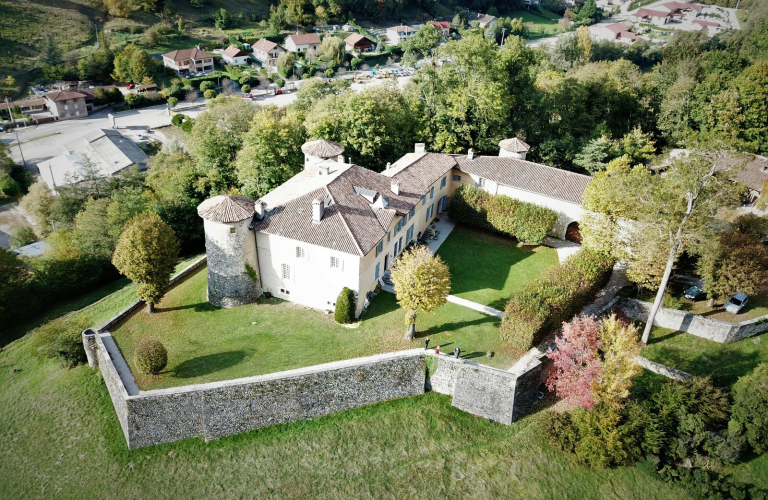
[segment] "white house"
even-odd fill
[[[492,26],[497,22],[497,18],[491,15],[478,13],[474,13],[466,20],[470,25],[474,22],[477,22],[480,28],[484,28]]]
[[[411,26],[401,25],[399,26],[387,28],[386,33],[388,40],[394,44],[398,44],[403,41],[415,35],[419,31]]]
[[[305,154],[304,170],[253,204],[252,236],[237,249],[227,250],[227,255],[240,255],[255,272],[260,289],[277,297],[321,310],[332,310],[343,286],[357,293],[357,315],[364,309],[366,297],[408,244],[419,240],[438,214],[446,209],[448,197],[461,184],[472,184],[494,194],[502,194],[551,208],[560,216],[553,232],[562,239],[570,225],[573,233],[582,214],[581,195],[591,177],[549,167],[524,160],[528,145],[515,139],[502,142],[503,156],[452,155],[425,152],[422,144],[380,173],[345,162],[342,145],[323,140],[307,143],[302,148]],[[242,239],[241,227],[218,230],[209,250],[209,293],[222,305],[230,299],[240,304],[243,263],[220,270],[217,264],[224,261],[219,255],[227,239],[220,235],[231,231],[232,242]],[[199,211],[209,225],[208,207],[201,205]],[[244,246],[255,242],[255,255]],[[221,284],[223,275],[230,276],[228,284]],[[253,287],[249,281],[246,296]],[[224,208],[225,201],[214,202]]]
[[[255,57],[265,65],[270,66],[274,65],[280,53],[286,52],[285,50],[276,43],[264,38],[262,38],[253,45],[253,53]]]
[[[642,8],[632,15],[632,19],[637,22],[643,22],[652,24],[658,26],[662,26],[668,23],[672,18],[671,12],[666,11],[662,11],[654,9]]]
[[[308,34],[296,34],[288,35],[284,43],[286,50],[290,52],[299,53],[305,52],[311,49],[313,50],[317,50],[321,42],[319,36],[315,33]]]
[[[631,26],[624,23],[613,23],[611,24],[598,24],[591,27],[590,30],[592,37],[598,40],[602,40],[617,41],[625,43],[633,43],[637,38],[637,34],[630,31]]]
[[[249,65],[250,56],[245,52],[234,45],[232,45],[222,52],[222,58],[225,63],[234,66],[245,65]]]

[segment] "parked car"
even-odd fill
[[[134,88],[135,85],[132,83],[130,83],[126,85],[126,89],[130,90]]]
[[[684,297],[690,300],[695,301],[699,300],[704,298],[706,294],[705,293],[702,285],[696,285],[689,288],[684,291]]]
[[[145,140],[148,138],[145,135],[141,134],[137,134],[137,136],[136,136],[138,140]]]
[[[748,298],[746,294],[739,292],[729,299],[724,305],[724,309],[728,312],[734,314],[738,314],[744,307],[748,303]]]

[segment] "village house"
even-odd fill
[[[450,33],[451,26],[449,22],[445,21],[432,21],[432,24],[436,30],[438,30],[444,38],[449,37]]]
[[[319,36],[315,33],[311,33],[309,34],[295,34],[287,36],[284,43],[286,51],[297,53],[304,53],[311,49],[316,51],[318,49],[321,42]]]
[[[477,22],[478,27],[482,28],[491,27],[497,22],[497,18],[491,15],[478,13],[473,13],[466,21],[471,25],[475,22]]]
[[[387,28],[386,33],[387,38],[390,42],[394,44],[398,44],[407,39],[415,35],[419,31],[411,26],[401,25],[398,26]]]
[[[279,54],[286,51],[276,43],[264,38],[262,38],[253,45],[253,54],[255,58],[263,63],[263,65],[272,66],[276,64],[276,61]]]
[[[652,9],[642,8],[632,15],[632,19],[636,22],[642,22],[652,24],[658,26],[662,26],[668,23],[672,18],[671,14],[667,11],[661,11]]]
[[[601,41],[603,40],[616,41],[626,43],[632,43],[637,40],[637,34],[630,31],[630,26],[624,23],[613,23],[611,24],[599,24],[591,27],[590,31],[593,38]]]
[[[164,66],[168,67],[180,74],[206,72],[214,70],[214,56],[203,51],[197,47],[195,48],[177,50],[163,54],[162,57]]]
[[[353,33],[345,39],[346,50],[349,52],[364,52],[369,51],[373,49],[373,42],[366,37],[358,33]]]
[[[493,194],[502,194],[550,208],[559,214],[553,234],[561,239],[568,233],[578,238],[578,222],[582,215],[581,196],[591,177],[526,161],[525,156],[529,146],[517,138],[500,142],[499,156],[454,155],[425,152],[422,143],[380,174],[347,162],[343,156],[344,149],[340,144],[324,140],[308,142],[301,148],[305,155],[304,170],[252,204],[253,221],[216,219],[207,214],[226,213],[234,201],[222,196],[205,201],[198,210],[205,220],[207,253],[214,256],[228,239],[221,235],[232,233],[232,238],[244,238],[233,254],[242,256],[257,274],[259,289],[277,297],[321,310],[332,310],[341,289],[346,286],[357,293],[357,315],[364,309],[366,298],[405,248],[423,237],[436,217],[447,209],[448,196],[458,187],[467,184],[479,187]],[[227,304],[220,295],[241,280],[239,271],[229,284],[220,276],[209,278],[209,296],[216,296],[219,304]],[[253,236],[243,236],[245,224],[253,231]]]
[[[31,113],[41,111],[46,108],[46,99],[44,98],[34,97],[16,101],[12,101],[6,104],[6,102],[0,101],[0,110],[7,112],[11,110],[17,105],[22,113]]]
[[[45,94],[45,104],[56,120],[66,120],[79,118],[88,116],[88,112],[86,100],[91,95],[75,90],[59,90]]]
[[[55,194],[58,187],[75,184],[89,178],[115,175],[127,168],[134,166],[141,170],[145,170],[148,162],[148,156],[134,142],[122,135],[119,131],[108,129],[99,129],[63,145],[63,154],[37,164],[41,178]]]
[[[249,65],[250,56],[245,52],[238,47],[234,45],[230,45],[227,49],[222,52],[222,58],[225,63],[234,66],[245,65]]]

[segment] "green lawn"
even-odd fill
[[[0,353],[0,499],[69,499],[80,498],[127,499],[152,498],[175,499],[290,498],[345,499],[401,498],[406,499],[462,498],[495,499],[608,499],[681,500],[688,497],[681,489],[669,487],[641,468],[623,467],[607,471],[584,468],[544,442],[539,431],[540,414],[535,414],[511,426],[491,423],[451,407],[449,397],[433,394],[383,403],[322,418],[254,431],[206,443],[200,438],[128,451],[101,375],[84,365],[67,371],[51,361],[39,362],[32,359],[29,339],[21,340]]]
[[[557,33],[558,25],[557,20],[543,17],[540,15],[527,10],[514,10],[508,16],[512,18],[518,18],[522,17],[525,23],[529,23],[530,37],[531,39],[545,36],[550,36]]]
[[[542,246],[524,246],[509,238],[460,224],[451,233],[437,252],[450,268],[452,279],[452,294],[462,298],[503,310],[511,294],[542,273],[545,269],[558,263],[557,251],[551,248]]]
[[[760,363],[768,362],[768,333],[731,343],[722,344],[688,334],[673,331],[669,329],[654,327],[648,345],[643,348],[642,355],[654,361],[700,376],[711,375],[715,383],[721,386],[731,386],[739,377],[749,373]]]
[[[328,362],[421,346],[425,337],[430,337],[432,346],[439,345],[451,351],[457,346],[461,348],[464,357],[497,367],[508,368],[522,353],[502,343],[499,338],[497,318],[449,303],[443,306],[434,315],[420,314],[417,319],[417,339],[411,342],[405,340],[404,313],[391,293],[382,292],[374,300],[357,328],[349,328],[336,324],[331,315],[276,299],[230,309],[220,309],[212,306],[206,301],[207,271],[203,268],[168,293],[152,315],[140,310],[111,332],[135,375],[141,389],[149,389],[231,379],[303,367]],[[132,352],[137,341],[144,336],[155,336],[163,342],[169,353],[168,367],[158,376],[141,376],[133,367]],[[490,349],[496,355],[491,358],[484,356]]]

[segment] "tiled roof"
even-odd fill
[[[344,40],[347,45],[354,46],[360,42],[365,40],[372,44],[372,41],[370,40],[366,37],[358,33],[353,33]]]
[[[661,18],[668,17],[671,15],[667,12],[660,11],[644,8],[640,8],[634,15],[637,17],[654,17]]]
[[[297,34],[289,35],[285,38],[292,40],[296,46],[303,45],[317,45],[321,43],[319,36],[315,33],[310,33],[308,34]]]
[[[474,13],[473,15],[469,17],[468,21],[478,21],[482,23],[486,23],[490,22],[495,19],[497,19],[495,17],[491,15],[478,13]]]
[[[398,33],[403,32],[407,33],[412,32],[417,32],[418,30],[410,26],[402,25],[399,26],[387,28],[387,31],[397,31]]]
[[[17,105],[21,108],[23,108],[42,106],[46,103],[44,98],[31,98],[11,102],[7,104],[4,102],[0,101],[0,109],[12,108]]]
[[[408,153],[381,174],[393,178],[400,183],[400,192],[404,195],[413,195],[417,202],[437,180],[449,173],[456,164],[454,158],[448,155],[439,153]]]
[[[196,48],[191,48],[189,49],[185,49],[177,50],[163,54],[162,56],[166,58],[170,59],[174,61],[179,61],[188,59],[201,60],[199,59],[213,58],[214,56]]]
[[[500,148],[514,153],[526,152],[531,148],[528,144],[521,140],[515,137],[516,138],[507,139],[500,141],[499,146]]]
[[[450,29],[451,26],[449,22],[445,21],[432,21],[433,26],[438,29]]]
[[[460,171],[472,174],[515,188],[576,204],[582,204],[582,194],[586,186],[591,182],[592,177],[519,159],[507,157],[478,156],[471,160],[467,160],[466,156],[455,155],[457,167]]]
[[[674,1],[672,2],[665,3],[660,6],[672,10],[677,10],[692,9],[697,12],[701,12],[702,6],[697,4],[685,2],[680,2]]]
[[[630,27],[627,25],[623,23],[614,23],[610,24],[601,26],[617,34],[618,34],[624,31],[628,31]]]
[[[237,222],[251,218],[254,215],[255,209],[254,201],[249,198],[244,196],[226,195],[219,195],[204,201],[197,207],[198,215],[203,218],[210,221],[226,223]]]
[[[710,21],[697,20],[693,20],[691,24],[697,24],[704,27],[719,27],[720,25],[719,23]]]
[[[239,57],[248,56],[248,54],[244,52],[235,45],[230,45],[227,49],[222,52],[222,55],[229,57]]]
[[[80,98],[84,98],[87,96],[83,93],[78,91],[68,91],[60,90],[46,94],[46,98],[54,102],[57,102]]]
[[[269,40],[265,38],[262,38],[255,43],[252,47],[254,51],[258,50],[259,51],[267,53],[273,50],[278,47],[278,44]]]
[[[304,143],[301,148],[303,153],[320,158],[332,158],[344,153],[344,147],[340,144],[336,142],[322,139]]]

